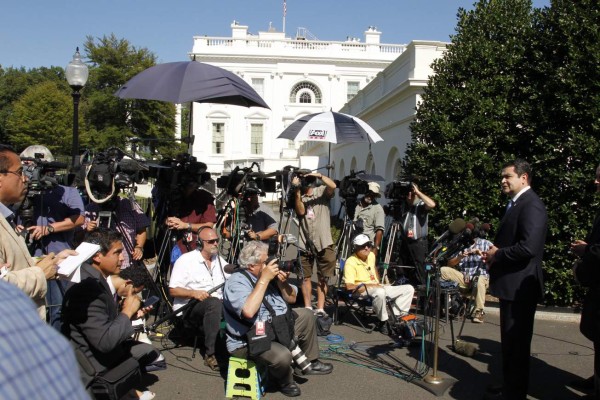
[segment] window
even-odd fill
[[[251,124],[251,154],[259,155],[263,153],[263,124]]]
[[[347,81],[347,101],[351,100],[358,92],[359,90],[359,82],[353,82],[349,81],[348,83]]]
[[[224,154],[224,133],[225,123],[213,123],[212,126],[213,148],[213,154]]]
[[[290,93],[290,103],[296,103],[311,104],[309,103],[322,104],[322,95],[320,90],[317,86],[312,83],[304,81],[299,83],[294,86]]]
[[[262,97],[264,96],[264,79],[262,78],[252,78],[252,86],[255,91]]]

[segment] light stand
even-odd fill
[[[72,161],[71,165],[72,171],[76,171],[79,164],[79,118],[78,114],[79,100],[81,95],[80,91],[85,85],[87,81],[89,72],[86,64],[82,62],[78,47],[77,46],[73,59],[66,68],[65,74],[68,82],[73,91],[72,93],[74,110],[73,115],[73,129],[72,148],[71,153],[72,157]]]

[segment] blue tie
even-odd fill
[[[505,213],[509,211],[514,205],[514,202],[511,200],[509,200],[508,204],[507,204]]]

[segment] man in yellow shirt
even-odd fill
[[[389,317],[386,305],[386,298],[390,298],[393,303],[392,309],[395,315],[399,316],[408,314],[414,294],[414,289],[410,284],[395,286],[380,284],[379,278],[376,268],[376,259],[375,255],[372,251],[373,245],[368,236],[364,234],[359,234],[353,241],[353,255],[346,260],[344,270],[344,279],[347,290],[352,291],[357,289],[358,297],[371,297],[374,310],[380,322],[379,331],[387,336],[389,332],[387,321]]]

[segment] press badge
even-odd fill
[[[192,232],[186,232],[184,235],[184,241],[187,243],[191,243],[193,240],[193,236]]]
[[[306,217],[309,219],[314,219],[315,217],[314,208],[313,210],[312,206],[309,206],[307,210]]]
[[[261,336],[265,335],[265,323],[266,322],[258,320],[260,321],[256,321],[256,336]]]
[[[412,239],[413,237],[414,239],[414,232],[411,228],[409,231],[408,229],[407,237]]]

